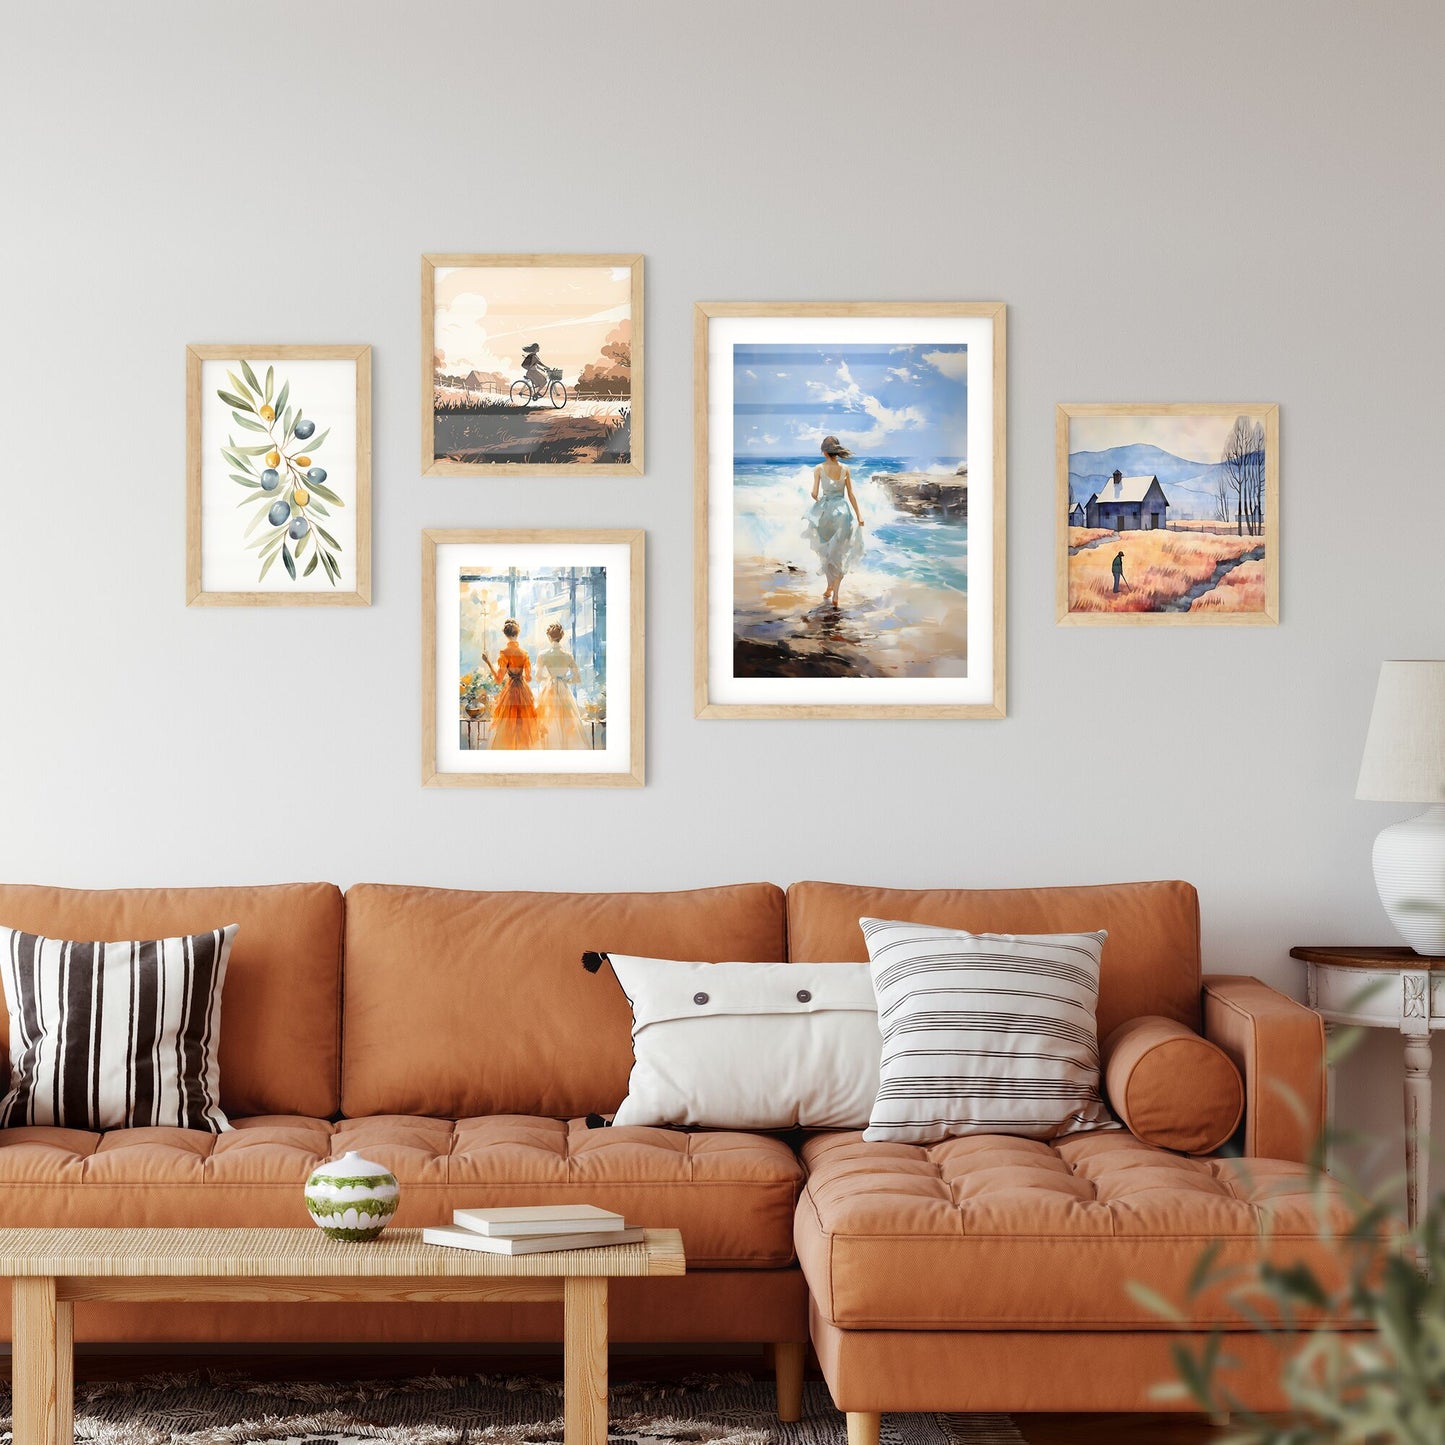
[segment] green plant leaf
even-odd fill
[[[266,374],[263,401],[268,404],[271,402],[274,376],[274,367],[268,365]]]
[[[313,498],[307,509],[310,512],[322,516],[330,516],[328,509],[321,503]]]
[[[254,412],[255,410],[251,403],[235,393],[219,390],[216,395],[229,406],[247,411]]]
[[[339,552],[342,548],[340,543],[318,524],[313,523],[317,531],[324,540],[333,548]]]
[[[243,456],[257,456],[262,455],[268,452],[272,449],[270,442],[257,445],[233,448]]]
[[[1127,1291],[1135,1301],[1161,1318],[1183,1324],[1187,1320],[1183,1312],[1155,1290],[1134,1279],[1126,1282]]]
[[[261,483],[255,479],[232,473],[230,479],[243,487],[250,489],[261,489]]]
[[[262,389],[248,361],[242,359],[240,363],[243,375],[246,381],[253,391],[259,394]]]
[[[283,383],[281,390],[275,401],[274,408],[275,412],[279,415],[283,414],[286,408],[289,397],[290,385],[289,380]]]
[[[267,428],[259,422],[251,420],[243,416],[238,412],[233,411],[233,416],[239,426],[260,433],[267,433]]]
[[[303,576],[309,577],[316,568],[320,559],[321,553],[318,551],[313,553],[310,561],[304,571]]]
[[[322,483],[308,482],[308,490],[337,506],[344,506],[344,503],[337,493],[328,486]]]
[[[251,390],[234,373],[228,370],[227,375],[234,391],[247,401],[254,402]]]
[[[258,581],[264,581],[267,574],[270,569],[275,563],[278,553],[273,552],[265,561],[261,568]]]
[[[282,415],[283,442],[289,435],[290,429],[293,423],[295,414],[293,409],[288,407]]]
[[[317,436],[307,440],[306,445],[307,451],[314,455],[329,435],[330,428],[327,428]]]
[[[289,546],[283,543],[281,550],[281,554],[284,564],[289,575],[293,581],[297,579],[297,573],[294,559]]]
[[[220,451],[223,458],[228,464],[250,474],[254,474],[254,470],[249,463],[237,449],[222,447]]]

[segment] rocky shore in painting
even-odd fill
[[[864,568],[844,577],[841,607],[822,602],[822,579],[816,573],[757,557],[737,559],[734,571],[734,676],[760,678],[841,677],[962,677],[967,675],[967,596],[963,590],[941,587]]]
[[[965,520],[968,514],[968,477],[966,464],[961,464],[952,479],[929,472],[905,472],[874,473],[871,479],[885,494],[896,509],[911,516],[934,518],[940,520]]]

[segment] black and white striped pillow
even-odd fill
[[[221,1133],[231,1128],[220,1107],[218,1052],[222,988],[237,924],[205,933],[145,942],[78,942],[57,940],[0,927],[0,971],[9,1015],[11,1086],[0,1106],[0,1126],[53,1125],[94,1131],[132,1126],[170,1126]]]
[[[863,1138],[870,1141],[929,1143],[963,1135],[999,1133],[1042,1139],[1114,1125],[1101,1099],[1095,1012],[1104,932],[1050,935],[976,934],[917,924],[862,918],[883,1039],[880,1088]]]

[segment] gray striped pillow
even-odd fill
[[[930,1143],[962,1135],[1000,1133],[1046,1140],[1075,1132],[1114,1125],[1101,1100],[1095,1012],[1104,932],[1046,935],[977,934],[917,924],[862,918],[883,1039],[880,1088],[863,1138],[870,1141]]]
[[[0,971],[9,1015],[11,1086],[0,1105],[0,1126],[53,1125],[94,1131],[131,1126],[170,1126],[221,1133],[231,1128],[220,1107],[218,1052],[222,987],[237,924],[206,933],[142,942],[71,942],[0,927]]]

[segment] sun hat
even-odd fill
[[[842,445],[837,437],[832,434],[825,436],[821,444],[821,451],[828,456],[838,458],[847,458],[852,456],[851,451]]]

